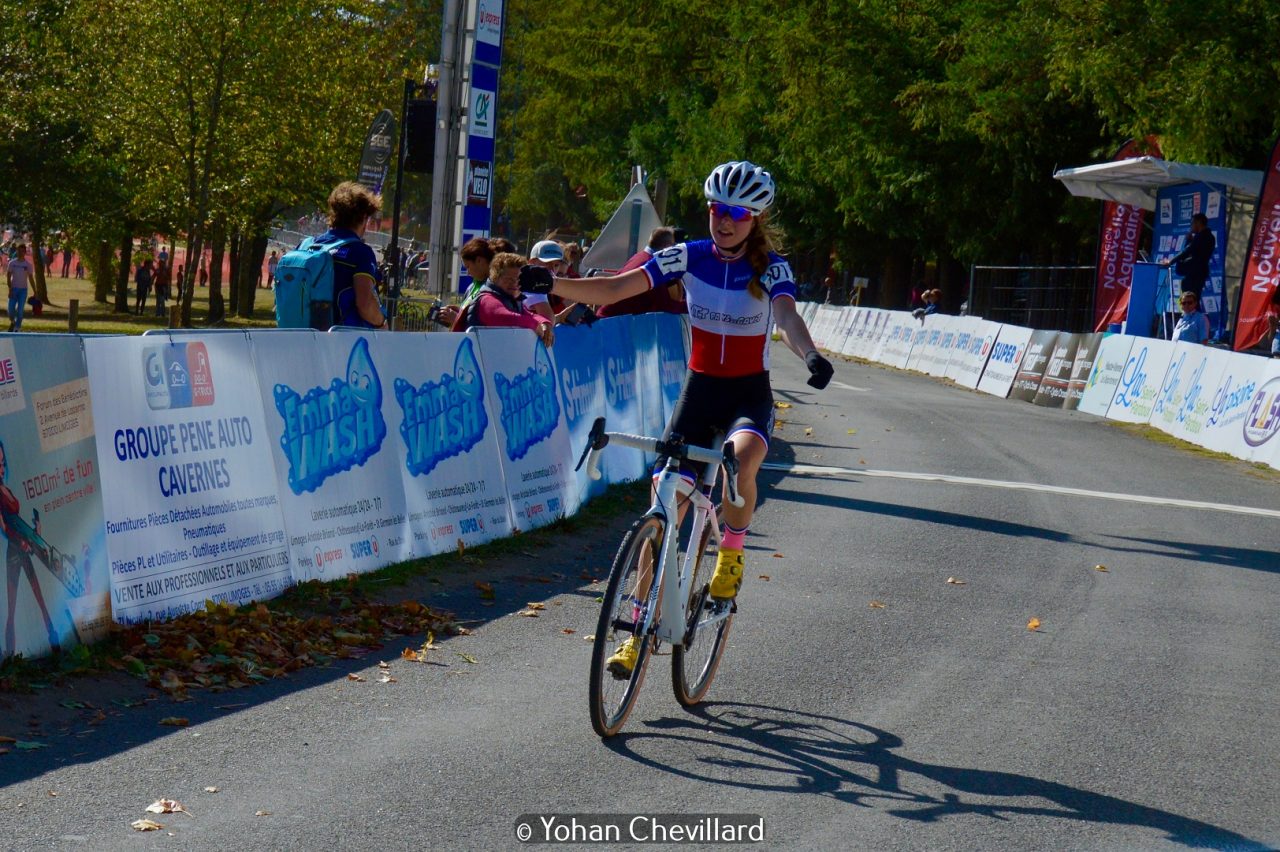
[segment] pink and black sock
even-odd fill
[[[725,522],[721,544],[722,548],[742,550],[744,546],[745,538],[749,527],[744,527],[741,529],[736,529]]]

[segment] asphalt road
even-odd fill
[[[770,461],[853,469],[835,477],[769,471],[749,544],[747,577],[726,658],[703,711],[686,713],[671,698],[666,657],[654,659],[641,701],[622,735],[605,744],[592,734],[586,711],[586,674],[599,590],[577,579],[581,570],[600,576],[614,543],[567,539],[532,556],[524,570],[562,575],[552,586],[501,580],[495,608],[477,610],[464,582],[439,602],[485,619],[471,635],[442,642],[435,666],[392,661],[393,684],[379,684],[375,658],[181,705],[194,724],[179,731],[154,724],[176,709],[165,700],[113,719],[92,735],[72,733],[46,750],[0,757],[0,848],[320,849],[513,848],[520,814],[736,813],[763,817],[768,847],[820,849],[1251,849],[1280,847],[1280,739],[1276,732],[1280,630],[1280,478],[1145,438],[1093,418],[967,392],[924,377],[857,364],[838,365],[839,386],[814,394],[802,383],[802,366],[779,348],[774,381],[783,419]],[[860,474],[856,469],[937,474],[1269,509],[1271,516],[1057,492]],[[193,814],[156,817],[166,829],[143,835],[128,826],[161,796],[180,800]],[[527,600],[549,605],[536,620],[515,615]]]

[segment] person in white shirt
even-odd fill
[[[9,289],[8,314],[10,321],[8,331],[13,332],[20,331],[30,282],[34,272],[34,266],[27,258],[27,250],[25,245],[18,245],[16,258],[9,263],[6,274],[6,278]]]

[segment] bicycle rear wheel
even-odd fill
[[[624,536],[612,566],[602,605],[593,645],[589,683],[589,701],[592,726],[600,737],[610,737],[622,728],[639,694],[654,643],[653,638],[645,637],[629,678],[618,678],[607,669],[608,659],[621,642],[642,628],[648,592],[652,584],[661,549],[664,525],[659,518],[645,517],[635,522]]]
[[[715,676],[726,646],[733,615],[729,614],[719,621],[694,629],[692,640],[687,650],[680,643],[672,647],[672,686],[677,701],[686,708],[693,707],[703,699]],[[732,603],[717,604],[710,598],[707,590],[714,567],[717,549],[712,543],[712,530],[709,524],[703,530],[694,560],[686,616],[686,631],[696,618],[700,622],[715,615],[717,607],[733,607]]]

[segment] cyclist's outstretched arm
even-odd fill
[[[785,297],[775,299],[773,306],[776,323],[783,343],[802,360],[812,351],[817,349],[803,319],[797,311],[795,301]]]
[[[617,275],[585,279],[551,278],[549,271],[542,267],[526,266],[521,269],[520,286],[523,291],[533,293],[552,293],[567,300],[597,305],[608,305],[643,293],[650,289],[650,280],[647,274],[639,268]]]

